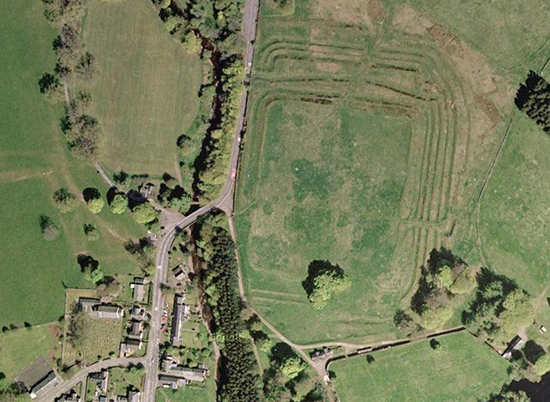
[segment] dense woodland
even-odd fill
[[[201,229],[201,237],[203,241],[199,243],[200,253],[209,267],[203,273],[201,279],[213,317],[210,325],[216,341],[219,345],[222,353],[221,364],[221,380],[219,384],[218,397],[218,402],[252,402],[259,401],[257,367],[250,340],[242,335],[246,328],[245,323],[241,316],[242,308],[238,291],[237,274],[237,265],[234,244],[226,230],[219,226],[212,226],[206,223]]]

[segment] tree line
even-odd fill
[[[211,200],[217,195],[226,178],[233,135],[235,130],[241,93],[243,88],[244,68],[242,57],[243,44],[239,37],[241,26],[244,1],[240,0],[188,0],[180,2],[169,0],[151,0],[170,34],[185,46],[188,52],[199,54],[203,60],[208,60],[210,69],[209,83],[202,85],[198,94],[201,101],[201,107],[190,132],[181,135],[177,142],[182,160],[181,165],[192,172],[194,177],[192,187],[195,200]],[[196,143],[200,135],[204,135],[201,144]]]
[[[212,312],[212,319],[209,324],[213,334],[219,345],[222,354],[220,363],[221,377],[218,386],[217,398],[219,402],[259,402],[258,387],[259,382],[258,371],[250,340],[243,334],[247,329],[241,314],[242,310],[241,300],[238,292],[237,273],[237,264],[235,256],[235,246],[228,233],[223,227],[203,223],[199,231],[199,236],[202,240],[200,254],[208,266],[207,270],[202,271],[200,281],[205,293],[207,302]]]
[[[81,41],[81,21],[85,12],[84,0],[42,0],[44,7],[44,15],[54,26],[59,27],[59,34],[51,44],[56,57],[56,63],[53,71],[44,73],[38,83],[40,91],[52,102],[65,101],[65,113],[61,121],[61,127],[69,147],[75,155],[87,159],[96,159],[99,152],[99,138],[101,131],[98,119],[89,113],[91,98],[90,92],[83,90],[77,90],[71,99],[67,82],[89,82],[93,77],[96,69],[94,56],[89,51],[84,51]]]

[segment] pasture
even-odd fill
[[[549,246],[550,230],[547,223],[550,219],[550,211],[547,205],[547,200],[550,193],[550,162],[547,156],[550,151],[550,138],[528,117],[518,112],[511,127],[510,134],[496,169],[487,188],[481,207],[481,227],[483,251],[491,267],[516,280],[520,286],[525,288],[536,297],[547,287],[550,279],[550,251]]]
[[[106,274],[140,272],[133,258],[123,250],[123,241],[144,235],[144,229],[134,222],[130,214],[115,216],[106,209],[99,215],[90,214],[82,199],[73,213],[61,214],[52,201],[52,193],[60,187],[66,187],[81,198],[82,191],[87,187],[96,187],[105,195],[107,188],[93,168],[82,161],[74,159],[66,148],[63,136],[59,129],[60,107],[50,105],[40,94],[37,83],[43,72],[53,69],[54,60],[50,45],[57,32],[48,25],[43,15],[43,6],[39,1],[28,5],[0,4],[0,32],[3,38],[0,49],[4,55],[3,74],[0,80],[0,190],[2,195],[0,229],[1,236],[0,249],[2,260],[0,271],[4,279],[0,284],[0,326],[22,326],[25,321],[33,325],[57,320],[63,313],[65,286],[89,286],[80,273],[76,260],[78,253],[89,253],[99,260]],[[59,229],[59,238],[47,242],[40,232],[39,219],[40,214],[48,215]],[[87,241],[82,228],[84,223],[92,223],[98,227],[101,239],[95,243]]]
[[[481,187],[507,125],[507,118],[514,110],[515,81],[525,66],[523,58],[502,56],[516,51],[519,37],[527,46],[520,51],[526,60],[540,60],[545,40],[539,19],[523,33],[513,27],[501,41],[503,52],[488,51],[488,43],[469,21],[466,30],[447,20],[453,16],[425,0],[406,5],[389,1],[355,1],[352,8],[342,1],[293,2],[293,7],[281,11],[270,2],[262,4],[248,114],[248,122],[235,205],[237,243],[247,296],[257,311],[293,341],[303,343],[332,340],[372,341],[395,338],[392,317],[396,309],[407,305],[420,268],[433,248],[448,247],[471,264],[482,261],[476,246],[475,209]],[[315,311],[309,304],[301,282],[305,279],[310,261],[327,260],[345,270],[352,282],[351,288],[335,296],[322,312]],[[480,6],[490,11],[494,28],[504,36],[506,27],[500,23],[505,11],[492,6]],[[459,21],[468,20],[453,2]],[[521,10],[518,20],[527,19],[527,10]]]
[[[201,80],[201,69],[198,56],[187,55],[182,46],[169,35],[153,6],[146,0],[109,2],[94,0],[89,2],[84,31],[85,47],[95,56],[98,71],[94,78],[90,88],[96,115],[102,123],[103,135],[101,161],[112,171],[124,170],[131,173],[160,176],[166,171],[176,178],[178,150],[175,140],[188,129],[198,110],[199,101],[197,94]]]
[[[427,401],[450,402],[468,402],[486,399],[490,393],[499,391],[503,384],[508,381],[507,369],[509,364],[483,343],[479,343],[467,332],[439,337],[440,347],[437,351],[432,349],[429,341],[423,341],[377,352],[370,355],[375,360],[369,363],[364,355],[335,362],[329,367],[336,375],[333,383],[342,402],[373,402],[377,401],[398,402],[422,402]]]

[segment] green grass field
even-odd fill
[[[214,389],[209,389],[192,386],[189,386],[184,388],[173,391],[169,389],[157,389],[157,395],[156,400],[160,402],[210,402],[215,400],[215,396]]]
[[[468,402],[482,400],[493,392],[497,392],[508,379],[507,371],[508,363],[485,345],[477,342],[470,334],[462,333],[439,338],[440,349],[436,351],[432,350],[428,340],[391,349],[373,353],[374,361],[369,364],[364,355],[336,362],[330,366],[330,370],[335,372],[336,377],[333,381],[341,402],[423,402],[427,401],[450,402]]]
[[[50,324],[44,324],[44,325],[28,328],[22,328],[4,333],[0,335],[0,372],[5,374],[8,379],[13,381],[15,375],[42,355],[52,364],[51,358],[56,359],[60,354],[60,347],[58,342],[51,333]]]
[[[526,23],[530,13],[528,8],[505,2],[519,13],[513,17],[527,28],[506,27],[506,6],[476,5],[467,9],[454,0],[450,5],[454,14],[430,1],[417,0],[407,4],[391,1],[353,1],[353,8],[343,0],[312,2],[294,2],[293,7],[281,12],[269,2],[262,4],[245,141],[235,208],[237,239],[247,294],[254,307],[289,338],[298,343],[331,340],[374,341],[396,337],[391,320],[395,309],[406,306],[420,266],[433,248],[448,247],[473,265],[481,260],[476,244],[475,210],[479,192],[507,125],[507,118],[515,109],[513,102],[518,80],[542,60],[548,40],[542,15],[533,19],[533,26]],[[301,283],[306,277],[309,262],[324,258],[342,267],[354,283],[349,290],[336,296],[320,314],[310,307]],[[479,27],[469,15],[472,9],[486,12],[487,26]],[[489,27],[495,28],[490,37],[500,36],[498,50],[484,33]]]
[[[57,33],[48,24],[43,15],[43,8],[41,2],[33,2],[28,5],[0,4],[0,32],[4,39],[0,44],[0,51],[4,54],[3,73],[0,80],[0,183],[2,198],[0,208],[3,218],[0,222],[2,264],[0,270],[5,280],[0,283],[0,326],[12,324],[20,326],[25,322],[35,325],[56,320],[63,314],[64,298],[64,286],[91,286],[81,276],[76,260],[77,253],[89,253],[99,260],[106,274],[140,272],[131,256],[124,251],[123,242],[144,234],[144,229],[134,222],[130,215],[115,216],[106,209],[99,215],[92,215],[82,201],[74,212],[61,215],[52,202],[52,193],[62,185],[79,196],[86,187],[96,187],[104,194],[108,189],[91,166],[72,157],[65,146],[64,139],[58,127],[61,110],[47,103],[39,93],[37,82],[42,73],[53,68],[54,63],[51,42]],[[59,228],[60,236],[52,242],[46,242],[40,232],[38,221],[41,214],[47,214]],[[87,241],[82,229],[83,223],[93,223],[99,228],[100,241],[93,243]]]
[[[99,70],[93,81],[91,91],[97,115],[103,126],[102,161],[112,171],[124,170],[131,173],[148,173],[157,177],[166,172],[177,178],[177,152],[176,139],[188,129],[198,110],[197,92],[201,81],[201,69],[198,56],[188,56],[181,45],[171,38],[150,2],[146,0],[103,1],[94,0],[89,2],[89,10],[86,18],[84,36],[87,49],[95,56]]]
[[[550,279],[550,255],[549,242],[550,230],[546,222],[550,219],[550,211],[547,205],[547,200],[550,193],[550,162],[547,157],[550,147],[550,138],[533,122],[526,116],[518,112],[511,129],[510,135],[494,174],[488,186],[483,200],[481,212],[481,229],[484,251],[490,266],[518,281],[519,285],[531,292],[535,297],[547,287]]]

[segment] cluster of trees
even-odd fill
[[[311,262],[308,268],[308,277],[304,280],[302,284],[308,296],[309,300],[315,309],[320,310],[324,308],[334,293],[342,292],[351,286],[351,280],[338,265],[333,265],[328,261],[315,260]]]
[[[295,354],[293,350],[285,343],[277,343],[270,351],[270,360],[271,366],[265,371],[263,381],[263,396],[262,401],[271,402],[289,401],[302,402],[323,402],[328,401],[326,393],[319,382],[308,373],[308,367],[305,361]]]
[[[472,333],[491,343],[506,344],[517,332],[520,328],[530,325],[533,321],[534,312],[531,298],[525,291],[519,288],[515,282],[502,275],[498,275],[484,267],[478,275],[478,288],[475,300],[471,302],[469,309],[463,312],[463,322]]]
[[[202,272],[201,281],[205,291],[207,303],[211,307],[213,320],[210,324],[212,331],[217,339],[222,353],[221,362],[221,378],[219,383],[218,402],[254,402],[259,401],[257,368],[250,340],[242,336],[243,330],[247,330],[241,314],[242,307],[237,284],[237,266],[235,255],[234,245],[227,231],[219,226],[210,227],[211,237],[205,239],[206,231],[201,232],[201,237],[207,241],[207,247],[211,249],[202,255],[207,257],[208,270]]]
[[[421,277],[419,281],[417,290],[411,300],[411,310],[420,315],[420,323],[423,328],[430,330],[440,329],[452,316],[454,312],[452,305],[453,297],[471,292],[475,287],[475,272],[449,250],[442,248],[438,250],[432,250],[427,265],[421,268]],[[405,317],[401,320],[397,320],[398,324],[404,327],[410,324],[410,320]]]
[[[134,206],[132,210],[132,214],[136,222],[140,223],[145,225],[150,232],[156,233],[160,232],[161,228],[159,220],[160,216],[160,212],[153,207],[149,202],[143,202]]]
[[[518,108],[524,112],[542,128],[546,133],[550,134],[550,84],[541,76],[534,71],[530,71],[526,80],[525,83],[521,84],[516,95],[515,102]]]
[[[159,192],[157,196],[157,200],[160,204],[178,212],[185,213],[189,210],[192,200],[192,196],[182,188],[173,177],[166,173],[163,176],[163,182],[160,186]]]
[[[57,59],[53,72],[44,73],[38,82],[40,91],[49,99],[55,102],[61,101],[65,97],[66,109],[65,115],[62,121],[62,128],[67,138],[67,143],[77,156],[90,159],[96,158],[99,151],[99,141],[100,129],[98,120],[87,112],[91,99],[90,93],[83,91],[76,91],[77,95],[74,99],[70,99],[67,83],[70,77],[74,83],[73,76],[81,80],[90,81],[96,69],[94,56],[89,52],[83,50],[80,35],[81,21],[85,11],[83,0],[42,0],[44,5],[44,14],[49,21],[60,28],[60,34],[54,39],[52,46]]]
[[[209,84],[203,85],[199,93],[202,105],[208,105],[209,110],[200,113],[195,122],[193,132],[205,134],[200,152],[196,152],[197,143],[188,136],[182,135],[178,141],[183,160],[182,165],[192,168],[194,175],[193,191],[197,197],[203,200],[210,200],[214,198],[225,181],[231,148],[231,141],[234,132],[245,71],[242,59],[243,44],[238,35],[241,28],[243,0],[189,0],[177,3],[171,0],[152,0],[159,10],[159,17],[163,20],[168,31],[183,44],[189,53],[199,53],[203,59],[209,59],[212,71]],[[182,149],[189,146],[189,151]]]

